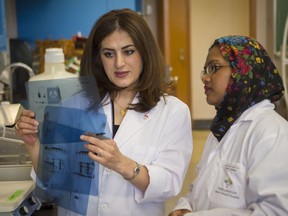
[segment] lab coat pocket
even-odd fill
[[[212,204],[211,208],[217,207],[242,208],[246,206],[245,197],[246,178],[244,166],[241,164],[222,160],[218,167],[216,182],[212,199]]]

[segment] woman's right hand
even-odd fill
[[[183,216],[187,213],[190,213],[191,211],[187,209],[179,209],[177,210],[176,210],[170,213],[169,216]]]
[[[26,144],[31,145],[35,144],[38,139],[38,129],[39,123],[35,118],[35,113],[29,110],[23,110],[15,125],[15,132],[18,137]]]

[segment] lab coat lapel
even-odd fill
[[[128,110],[128,111],[119,128],[114,138],[116,142],[117,142],[119,147],[123,145],[132,137],[137,133],[139,133],[152,118],[152,112],[140,113],[133,110]]]
[[[114,139],[117,143],[119,147],[124,144],[133,136],[137,133],[151,120],[153,116],[153,111],[155,108],[145,113],[140,113],[133,110],[128,110],[125,117],[122,122],[114,138]],[[103,107],[107,118],[107,122],[111,131],[111,135],[112,133],[113,124],[112,119],[112,110],[110,102],[109,104],[105,104]],[[137,103],[138,101],[137,94],[133,100],[133,103]]]

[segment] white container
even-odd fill
[[[38,75],[34,76],[29,79],[29,81],[36,81],[45,80],[58,79],[69,78],[78,77],[78,76],[65,70],[65,60],[63,50],[62,48],[47,48],[45,52],[44,60],[45,60],[44,72]]]

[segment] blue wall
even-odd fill
[[[141,0],[16,0],[16,8],[18,31],[18,38],[23,39],[33,44],[38,39],[42,40],[45,39],[70,39],[80,31],[84,37],[88,35],[92,26],[99,16],[108,11],[113,9],[124,8],[129,8],[138,11]]]

